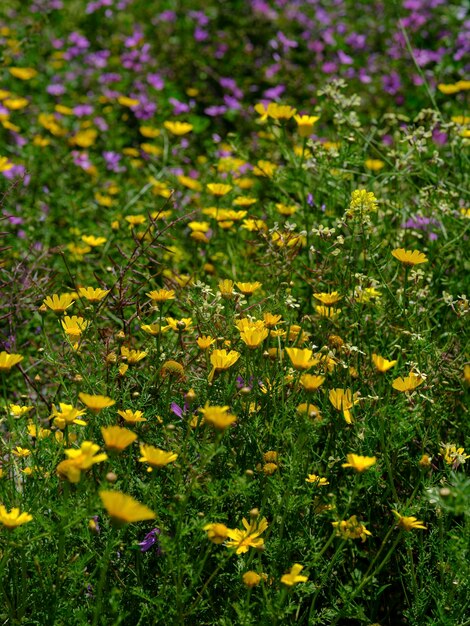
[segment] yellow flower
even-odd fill
[[[184,366],[178,362],[173,360],[168,360],[163,363],[160,370],[160,374],[163,379],[168,377],[172,377],[177,380],[181,380],[184,379]]]
[[[378,202],[373,192],[369,192],[364,189],[360,189],[353,191],[351,198],[349,209],[346,214],[353,215],[356,213],[363,214],[377,211],[377,206]]]
[[[366,528],[364,524],[358,522],[356,514],[346,520],[336,522],[332,522],[333,527],[337,529],[337,534],[344,539],[357,539],[361,538],[363,543],[367,537],[373,535]]]
[[[246,207],[247,207],[251,206],[257,202],[257,198],[250,197],[244,196],[239,196],[233,200],[233,204],[237,206]],[[244,213],[243,218],[246,214],[246,211],[241,211],[238,213]]]
[[[160,289],[156,290],[146,293],[146,294],[152,301],[159,304],[167,301],[175,299],[175,290]]]
[[[191,318],[182,318],[181,320],[177,320],[171,317],[167,317],[166,320],[169,326],[173,331],[178,332],[189,331],[193,323]]]
[[[92,247],[98,247],[106,243],[107,239],[104,237],[97,237],[90,235],[83,235],[81,238],[86,244]]]
[[[227,534],[230,539],[227,543],[227,547],[234,548],[237,554],[247,553],[250,547],[259,548],[264,545],[264,540],[259,536],[265,531],[268,526],[267,518],[262,518],[260,521],[256,520],[252,520],[250,524],[244,517],[242,521],[245,530],[233,529],[228,529]]]
[[[216,196],[221,197],[225,195],[230,192],[233,188],[232,186],[228,184],[218,183],[210,183],[206,185],[206,186],[209,192]]]
[[[272,178],[275,172],[278,168],[278,165],[272,162],[264,160],[258,160],[256,165],[253,169],[253,174],[256,176],[263,177]],[[256,220],[256,222],[264,223],[260,220]],[[257,228],[257,230],[263,230],[262,226],[261,228]]]
[[[304,567],[296,562],[291,568],[290,573],[284,574],[281,578],[281,582],[286,585],[291,586],[297,583],[301,582],[305,582],[308,580],[308,576],[300,575],[300,573]]]
[[[11,416],[15,418],[19,418],[31,411],[35,407],[31,406],[23,406],[14,404],[10,404],[9,407],[9,412]]]
[[[318,361],[312,358],[313,351],[309,349],[291,348],[286,348],[286,351],[291,361],[293,368],[298,371],[307,370],[314,366]]]
[[[138,106],[140,102],[139,101],[138,99],[127,97],[129,96],[118,96],[117,100],[119,104],[123,106],[128,107]]]
[[[20,458],[26,458],[30,456],[31,455],[31,451],[29,449],[23,448],[19,446],[16,446],[16,448],[12,449],[12,454],[17,457]]]
[[[129,365],[135,364],[137,363],[146,357],[148,353],[145,351],[131,350],[125,346],[121,346],[120,353],[121,351],[121,357],[126,360]]]
[[[314,298],[322,302],[325,306],[331,306],[335,304],[341,300],[342,296],[339,295],[337,291],[334,291],[330,293],[317,293],[313,294]]]
[[[277,121],[282,120],[287,120],[292,118],[296,113],[296,109],[287,105],[282,105],[275,103],[269,103],[267,107],[260,103],[254,106],[255,110],[261,117],[262,122],[268,118],[268,117]]]
[[[303,387],[307,392],[311,392],[315,391],[322,385],[325,380],[324,376],[313,375],[307,374],[303,374],[300,378],[300,382]]]
[[[218,285],[219,289],[220,292],[223,298],[227,299],[231,299],[234,295],[233,289],[234,285],[234,281],[227,279],[223,279],[225,280],[220,280]]]
[[[294,115],[294,119],[297,124],[300,137],[308,137],[312,134],[314,125],[320,118],[318,116],[298,115]]]
[[[201,350],[207,350],[215,341],[216,340],[209,336],[199,336],[196,341],[198,346]]]
[[[365,163],[364,164],[366,168],[371,170],[374,171],[380,171],[385,165],[385,164],[382,160],[376,159],[366,159]]]
[[[175,121],[165,121],[164,126],[169,132],[177,136],[181,136],[187,134],[193,130],[193,125],[185,122]]]
[[[74,144],[82,148],[88,148],[92,146],[95,142],[98,136],[98,131],[95,129],[90,128],[81,130],[76,133],[71,137],[70,142],[72,145]]]
[[[357,391],[354,395],[350,389],[346,389],[336,388],[329,391],[329,399],[332,405],[338,410],[342,411],[346,422],[350,424],[353,422],[350,410],[353,406],[359,402]]]
[[[249,348],[254,349],[258,347],[269,335],[269,330],[265,328],[259,328],[255,326],[250,327],[246,328],[239,334],[241,339]]]
[[[340,314],[342,310],[341,308],[335,309],[334,307],[330,306],[320,305],[316,305],[315,308],[316,312],[322,317],[333,319],[337,318]]]
[[[135,424],[133,423],[143,422],[148,421],[143,416],[143,412],[139,410],[133,411],[129,409],[124,410],[118,410],[117,412],[126,422]]]
[[[172,452],[168,452],[153,446],[145,444],[140,444],[140,452],[142,456],[139,459],[140,462],[149,464],[147,471],[152,471],[152,468],[161,468],[173,462],[178,458],[178,454]]]
[[[314,483],[316,487],[317,486],[324,486],[329,485],[329,482],[327,478],[318,476],[315,474],[309,474],[305,481],[309,483]]]
[[[236,416],[232,414],[228,413],[229,406],[210,406],[206,403],[205,407],[198,410],[203,414],[204,422],[208,423],[218,430],[224,430],[236,421]]]
[[[208,539],[212,542],[216,544],[221,544],[227,539],[228,535],[228,529],[226,525],[221,523],[211,523],[204,526],[203,530],[207,532]]]
[[[421,252],[417,250],[406,250],[402,248],[392,250],[391,254],[405,266],[413,266],[419,264],[427,263],[428,261],[426,255]]]
[[[73,483],[79,483],[81,476],[81,472],[89,469],[95,464],[105,461],[108,457],[105,453],[97,454],[100,449],[98,445],[90,441],[86,441],[81,444],[80,450],[74,448],[65,450],[67,460],[61,462],[57,467],[57,473],[61,476],[66,478]]]
[[[168,326],[160,327],[162,326],[158,323],[155,323],[151,324],[145,324],[141,326],[141,330],[153,336],[155,336],[161,333],[166,333],[169,328]]]
[[[470,456],[466,454],[463,447],[456,448],[458,447],[454,444],[441,444],[440,453],[444,460],[448,465],[452,465],[453,469],[457,469],[461,465],[463,465]]]
[[[257,586],[260,582],[262,578],[259,574],[252,570],[248,570],[250,571],[245,572],[242,576],[243,583],[249,588],[251,588]]]
[[[396,365],[397,360],[390,361],[374,353],[372,355],[372,360],[378,372],[384,373]]]
[[[60,430],[64,430],[66,426],[73,424],[84,426],[87,424],[83,420],[79,419],[85,412],[84,410],[80,410],[76,408],[71,405],[64,403],[59,403],[60,411],[53,407],[51,417],[54,421],[54,425],[60,429]]]
[[[460,92],[461,89],[458,83],[452,84],[445,84],[441,83],[437,85],[438,90],[442,93],[446,95],[452,95],[456,93]]]
[[[224,349],[216,349],[211,353],[210,358],[212,369],[209,375],[209,382],[211,382],[216,372],[224,371],[228,369],[236,363],[240,356],[239,352],[232,350],[228,352]]]
[[[26,81],[31,79],[35,77],[38,73],[34,68],[11,67],[9,69],[10,74],[16,78]]]
[[[102,427],[101,432],[107,449],[113,451],[120,452],[129,446],[137,439],[137,435],[128,429],[117,426],[109,426],[107,427]]]
[[[61,324],[66,334],[71,338],[78,338],[87,327],[90,323],[82,317],[76,316],[63,316],[65,317],[61,320]]]
[[[129,523],[155,519],[156,515],[150,508],[140,503],[132,497],[119,491],[102,490],[99,494],[103,504],[109,515],[116,524],[120,525],[125,523]]]
[[[406,531],[409,531],[415,529],[422,529],[426,530],[427,528],[422,521],[420,521],[415,517],[411,516],[407,517],[408,516],[403,516],[396,511],[397,510],[392,510],[393,514],[397,517],[397,523],[399,527]]]
[[[349,467],[354,469],[358,472],[361,473],[376,464],[376,456],[372,457],[362,456],[350,453],[351,454],[347,454],[347,463],[342,464],[342,467],[347,468]]]
[[[24,357],[18,354],[10,354],[4,351],[0,351],[0,372],[7,372],[11,370],[11,368],[23,360]]]
[[[424,382],[424,378],[411,372],[408,377],[399,377],[394,380],[392,384],[393,388],[400,392],[407,392],[412,391]]]
[[[72,294],[64,294],[60,295],[54,294],[45,298],[43,302],[44,305],[49,308],[57,314],[61,314],[73,304],[75,300]]]
[[[94,413],[98,413],[102,410],[109,407],[114,405],[115,401],[110,398],[106,396],[100,395],[94,395],[83,393],[79,393],[79,397],[82,402],[86,405],[88,409]]]
[[[78,293],[81,298],[84,298],[90,302],[95,303],[99,302],[106,297],[110,290],[104,290],[104,289],[88,287],[87,288],[81,287],[78,289]]]
[[[0,523],[8,529],[11,530],[26,523],[30,522],[34,517],[30,514],[25,512],[21,513],[19,508],[12,508],[10,512],[8,512],[4,505],[0,505]]]
[[[262,286],[262,283],[261,283],[257,281],[252,283],[248,282],[244,283],[245,282],[237,282],[236,285],[241,292],[245,295],[247,296],[251,295],[256,291]]]
[[[19,110],[25,108],[29,103],[29,102],[26,98],[18,97],[16,98],[8,98],[4,99],[2,104],[8,109],[13,110]]]
[[[278,324],[282,324],[282,316],[280,315],[275,315],[269,312],[267,312],[263,314],[263,319],[266,327],[268,328],[272,328],[276,326]]]

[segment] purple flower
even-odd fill
[[[140,543],[138,543],[141,552],[145,552],[149,550],[153,546],[157,543],[157,554],[161,554],[161,549],[158,544],[158,536],[161,532],[159,528],[155,528],[150,531]]]

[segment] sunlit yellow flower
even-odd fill
[[[359,473],[363,472],[369,468],[376,464],[376,456],[372,457],[362,456],[350,453],[351,454],[347,454],[347,463],[342,464],[342,467],[347,468],[351,468],[355,469]]]
[[[209,336],[199,336],[196,341],[198,346],[201,350],[207,350],[215,341],[216,340]]]
[[[178,182],[179,182],[184,186],[194,191],[201,191],[202,187],[201,183],[197,180],[187,176],[182,175],[178,175],[177,178]]]
[[[199,409],[203,416],[205,423],[208,423],[218,430],[224,430],[236,421],[237,417],[235,415],[228,413],[229,409],[229,406],[210,406],[206,403],[205,407]]]
[[[233,529],[228,529],[227,534],[230,539],[227,543],[227,547],[234,548],[237,554],[247,553],[250,547],[259,548],[264,545],[264,540],[259,536],[265,531],[268,526],[266,518],[259,520],[254,519],[249,523],[244,517],[242,521],[245,530]]]
[[[400,392],[407,392],[412,391],[424,382],[424,378],[412,372],[406,377],[399,377],[395,379],[392,383],[393,388]]]
[[[438,90],[442,93],[446,95],[452,95],[456,93],[460,92],[461,89],[458,83],[451,84],[447,84],[439,83],[437,86]]]
[[[254,349],[258,347],[269,335],[269,330],[266,328],[259,328],[255,326],[250,326],[241,331],[240,336],[241,339],[249,348]]]
[[[359,522],[356,515],[353,515],[347,520],[340,521],[336,522],[332,522],[333,527],[337,529],[337,534],[344,539],[357,539],[361,538],[362,542],[366,541],[367,536],[372,536],[371,532],[366,529],[365,525]]]
[[[81,238],[85,243],[93,248],[98,247],[106,243],[107,239],[104,237],[96,237],[92,235],[83,235]]]
[[[61,324],[64,330],[68,337],[73,338],[78,338],[88,326],[89,322],[82,317],[76,316],[69,316],[65,315],[61,321]]]
[[[109,407],[114,405],[115,401],[110,398],[106,396],[100,395],[94,395],[88,394],[81,392],[79,395],[80,400],[86,405],[88,409],[94,413],[98,413],[102,410]]]
[[[340,314],[342,310],[343,309],[337,308],[332,307],[334,306],[318,305],[315,308],[316,312],[322,317],[333,319],[337,318]]]
[[[84,441],[79,449],[74,448],[65,450],[67,460],[61,462],[57,467],[57,473],[68,480],[73,483],[79,483],[81,476],[81,472],[90,469],[93,465],[107,460],[108,456],[104,453],[97,454],[100,448],[97,444],[89,441]]]
[[[146,125],[139,126],[139,130],[142,135],[147,138],[154,138],[158,137],[161,133],[160,129],[158,129],[154,127]]]
[[[228,535],[228,529],[226,525],[222,523],[209,523],[204,526],[203,530],[207,532],[207,538],[212,542],[216,544],[221,544],[227,539]]]
[[[102,427],[101,432],[105,443],[105,447],[109,450],[117,452],[120,452],[129,446],[137,439],[137,435],[133,432],[125,428],[118,426],[110,426],[106,427]]]
[[[99,302],[105,298],[109,292],[109,290],[105,290],[100,288],[95,288],[89,287],[85,288],[81,286],[78,290],[78,293],[81,298],[84,298],[90,302],[95,303]]]
[[[206,186],[209,192],[216,196],[220,197],[225,195],[231,191],[233,187],[232,186],[228,184],[218,183],[210,183],[206,185]]]
[[[165,121],[164,126],[168,131],[174,135],[179,136],[185,135],[193,130],[193,125],[189,123],[177,121]]]
[[[327,478],[318,476],[319,475],[313,474],[309,474],[305,481],[309,483],[314,483],[316,487],[317,486],[324,486],[329,485],[329,482]]]
[[[31,451],[29,449],[20,447],[21,446],[16,446],[16,447],[12,449],[12,454],[17,457],[20,458],[26,458],[30,456],[31,455]]]
[[[396,511],[397,510],[392,510],[393,514],[397,517],[397,523],[399,527],[406,531],[410,531],[414,529],[422,529],[426,530],[427,528],[422,521],[420,521],[415,517],[411,516],[407,517],[408,516],[403,516]]]
[[[343,412],[343,416],[348,424],[352,423],[352,416],[350,410],[353,406],[359,402],[358,393],[352,393],[351,389],[345,389],[338,388],[334,389],[331,389],[329,393],[329,399],[332,405],[338,410]]]
[[[160,289],[156,290],[146,293],[146,295],[154,302],[160,304],[166,302],[175,298],[175,290]]]
[[[397,360],[390,361],[377,354],[373,353],[372,356],[372,360],[378,372],[384,373],[396,365]]]
[[[130,408],[125,410],[118,410],[117,412],[126,422],[134,424],[135,423],[148,421],[143,416],[143,412],[139,410],[133,411]]]
[[[173,331],[178,332],[188,331],[191,329],[193,322],[191,318],[182,318],[181,320],[177,320],[171,317],[166,317],[166,322],[167,320],[168,325]]]
[[[151,324],[145,324],[141,326],[141,330],[153,336],[155,336],[161,333],[165,333],[169,330],[169,326],[160,327],[162,326],[158,323],[155,323]]]
[[[300,378],[300,382],[303,387],[307,392],[311,392],[315,391],[322,385],[325,380],[324,376],[306,374],[302,374]]]
[[[121,346],[120,353],[121,351],[121,357],[126,360],[129,365],[135,364],[144,359],[148,355],[147,351],[142,351],[134,350],[130,349],[125,346]]]
[[[85,414],[85,410],[81,410],[76,408],[71,405],[64,403],[59,403],[60,411],[53,407],[51,417],[54,421],[54,425],[63,431],[67,425],[75,424],[85,426],[86,422],[80,419],[81,416]]]
[[[391,254],[405,266],[413,266],[419,264],[427,263],[428,261],[426,255],[421,252],[417,250],[406,250],[402,248],[392,250]]]
[[[246,196],[239,196],[233,200],[233,204],[237,206],[246,207],[247,207],[251,206],[257,202],[257,198],[250,197]],[[246,214],[246,211],[242,211],[238,213],[244,213],[243,218]]]
[[[330,293],[318,293],[312,294],[316,299],[320,301],[326,306],[331,306],[335,304],[341,300],[342,296],[339,295],[337,291],[334,291]]]
[[[263,284],[257,281],[255,282],[237,282],[236,285],[238,288],[244,295],[249,296],[253,294],[256,290],[257,291],[262,285]]]
[[[294,369],[299,371],[308,370],[318,362],[316,359],[312,359],[313,351],[309,349],[291,348],[286,348],[286,351],[291,361],[292,365]]]
[[[31,411],[35,407],[31,406],[23,406],[14,404],[10,404],[8,408],[9,412],[11,416],[18,419],[19,418]]]
[[[269,328],[274,328],[276,325],[284,323],[282,321],[282,316],[280,315],[276,315],[269,312],[265,312],[263,315],[263,319],[266,327]]]
[[[265,121],[268,117],[277,121],[283,120],[288,120],[292,118],[296,113],[296,109],[287,105],[282,105],[272,102],[266,107],[262,103],[255,105],[255,111],[261,116],[261,120]]]
[[[0,372],[6,372],[10,371],[12,367],[13,367],[22,361],[24,357],[18,354],[10,354],[4,351],[0,351]]]
[[[255,176],[271,178],[273,177],[275,172],[279,166],[272,162],[264,160],[258,160],[256,165],[253,169],[253,173]]]
[[[377,206],[378,202],[373,192],[369,192],[364,189],[358,189],[353,191],[349,207],[347,214],[350,215],[358,214],[362,215],[377,211]]]
[[[224,349],[216,349],[211,353],[210,358],[212,369],[209,375],[209,382],[211,382],[216,372],[224,371],[228,369],[236,363],[240,356],[239,352],[232,350],[228,352]]]
[[[10,512],[8,512],[4,505],[0,505],[0,523],[5,527],[10,530],[29,522],[34,518],[31,514],[25,512],[21,513],[19,508],[12,508]]]
[[[130,496],[121,492],[117,491],[102,490],[99,494],[103,504],[113,522],[119,525],[129,523],[155,519],[156,515],[153,511]]]
[[[20,97],[12,97],[4,99],[2,103],[4,107],[10,110],[19,110],[25,108],[29,103],[28,99]]]
[[[142,456],[138,460],[149,465],[148,471],[152,471],[153,468],[161,468],[173,462],[178,458],[178,454],[160,449],[151,445],[144,444],[140,444],[140,452]]]
[[[51,295],[53,296],[48,296],[44,299],[43,304],[49,308],[57,314],[62,314],[67,309],[75,302],[75,298],[70,294],[64,294],[60,295],[56,294]]]
[[[301,582],[305,582],[308,580],[308,576],[300,575],[300,573],[304,567],[296,562],[291,568],[290,573],[284,574],[281,578],[281,583],[282,583],[288,586],[292,586],[297,583]]]

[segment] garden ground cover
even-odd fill
[[[261,624],[463,626],[470,624],[468,413],[470,374],[468,315],[470,17],[464,3],[427,0],[393,2],[249,1],[5,0],[0,7],[0,615],[3,624]]]

